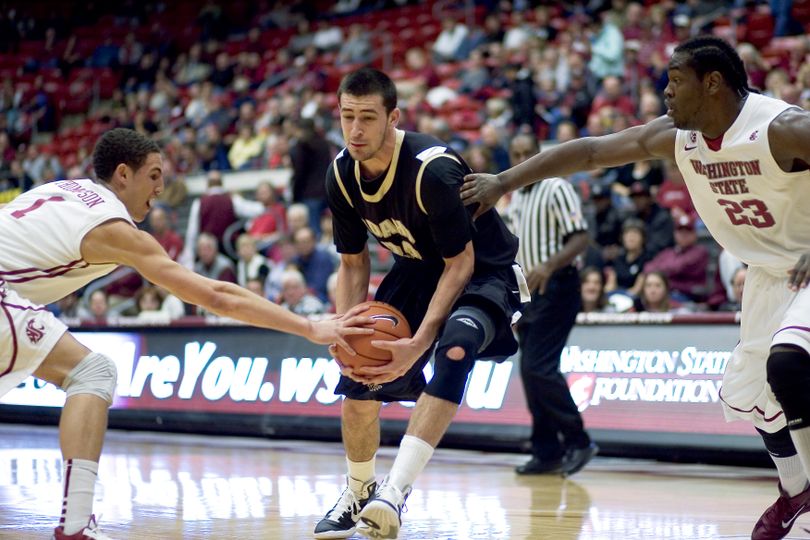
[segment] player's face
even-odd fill
[[[389,129],[393,128],[395,123],[394,112],[387,114],[380,95],[355,96],[350,94],[342,94],[340,98],[340,106],[341,127],[345,143],[350,155],[354,160],[362,162],[374,158],[384,145]]]
[[[160,153],[150,153],[141,168],[134,171],[130,189],[131,193],[126,204],[130,214],[135,222],[143,221],[157,198],[163,190],[164,186],[162,157]]]
[[[673,119],[674,124],[678,129],[691,130],[700,130],[703,123],[705,101],[703,80],[699,79],[695,71],[688,66],[683,55],[677,54],[671,58],[668,70],[669,81],[664,91],[667,115]]]

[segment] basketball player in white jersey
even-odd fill
[[[749,419],[761,434],[780,474],[779,498],[758,520],[751,537],[758,540],[784,538],[799,515],[810,510],[810,288],[805,288],[810,280],[810,113],[781,101],[750,92],[743,64],[731,45],[715,37],[696,37],[677,46],[668,65],[669,82],[665,90],[667,114],[646,124],[601,137],[588,137],[560,144],[498,175],[469,174],[461,191],[466,203],[481,203],[480,212],[489,207],[503,194],[542,179],[651,159],[674,159],[682,173],[699,214],[717,242],[750,266],[742,301],[741,339],[725,372],[721,396],[727,420]]]
[[[186,302],[199,305],[214,313],[254,325],[300,335],[320,344],[344,343],[346,335],[373,332],[360,326],[370,321],[357,310],[347,312],[343,317],[313,323],[237,286],[205,278],[172,261],[153,237],[134,226],[143,220],[163,188],[161,151],[154,142],[132,130],[114,129],[102,135],[93,153],[93,162],[98,182],[87,179],[58,181],[46,184],[21,195],[0,210],[0,396],[6,393],[32,374],[64,389],[67,395],[60,422],[60,439],[65,471],[61,520],[52,537],[56,540],[108,539],[98,528],[91,514],[95,479],[107,421],[107,409],[112,402],[117,370],[111,359],[87,349],[69,333],[65,325],[42,306],[63,297],[121,265],[131,266],[151,282],[165,288]]]

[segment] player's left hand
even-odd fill
[[[357,369],[353,375],[356,380],[360,377],[365,384],[383,384],[394,380],[402,376],[409,371],[414,364],[427,349],[413,338],[403,338],[396,341],[372,340],[371,344],[375,347],[392,352],[392,360],[386,365],[375,367],[367,366]]]
[[[553,273],[551,267],[545,264],[540,264],[529,272],[527,276],[527,283],[530,293],[536,291],[541,295],[545,293],[546,287]]]
[[[476,218],[494,206],[504,193],[504,188],[497,176],[492,174],[480,173],[467,174],[464,178],[464,182],[460,189],[460,194],[462,202],[466,205],[479,204],[473,217]]]
[[[806,287],[810,282],[810,254],[803,254],[794,267],[788,271],[789,277],[789,281],[788,285],[791,290],[797,291]]]

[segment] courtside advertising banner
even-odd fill
[[[340,398],[333,391],[339,379],[339,368],[325,348],[294,336],[240,326],[212,326],[204,327],[146,327],[73,332],[87,347],[112,357],[118,368],[117,394],[112,408],[129,410],[320,417],[340,417]],[[589,429],[716,435],[753,435],[750,423],[724,421],[720,402],[722,374],[740,333],[737,324],[629,324],[625,325],[577,325],[561,357],[561,370]],[[518,356],[501,363],[478,361],[472,373],[455,423],[530,426],[519,370]],[[0,399],[0,414],[3,404],[54,407],[64,404],[64,393],[50,385],[31,378]],[[406,420],[414,403],[388,403],[382,418]],[[424,372],[429,379],[433,371],[429,364]]]

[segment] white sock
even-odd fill
[[[794,495],[804,490],[810,477],[810,427],[805,427],[800,429],[789,430],[790,435],[796,449],[803,468],[803,474],[804,486],[796,493],[790,495]]]
[[[367,494],[362,492],[365,484],[376,477],[375,466],[376,456],[373,456],[370,460],[362,462],[356,462],[346,459],[348,474],[348,485],[352,491],[361,496],[360,498],[366,498]]]
[[[416,478],[422,471],[432,456],[435,449],[430,444],[414,436],[405,435],[401,442],[400,447],[389,475],[389,483],[404,491],[407,487],[412,486]]]
[[[790,497],[794,496],[802,492],[807,486],[808,480],[801,461],[798,455],[787,457],[779,457],[771,456],[776,466],[782,488]]]
[[[92,511],[95,483],[98,471],[98,463],[87,460],[77,459],[68,459],[63,464],[63,495],[62,514],[59,525],[63,527],[64,534],[71,535],[83,530],[88,524]]]

